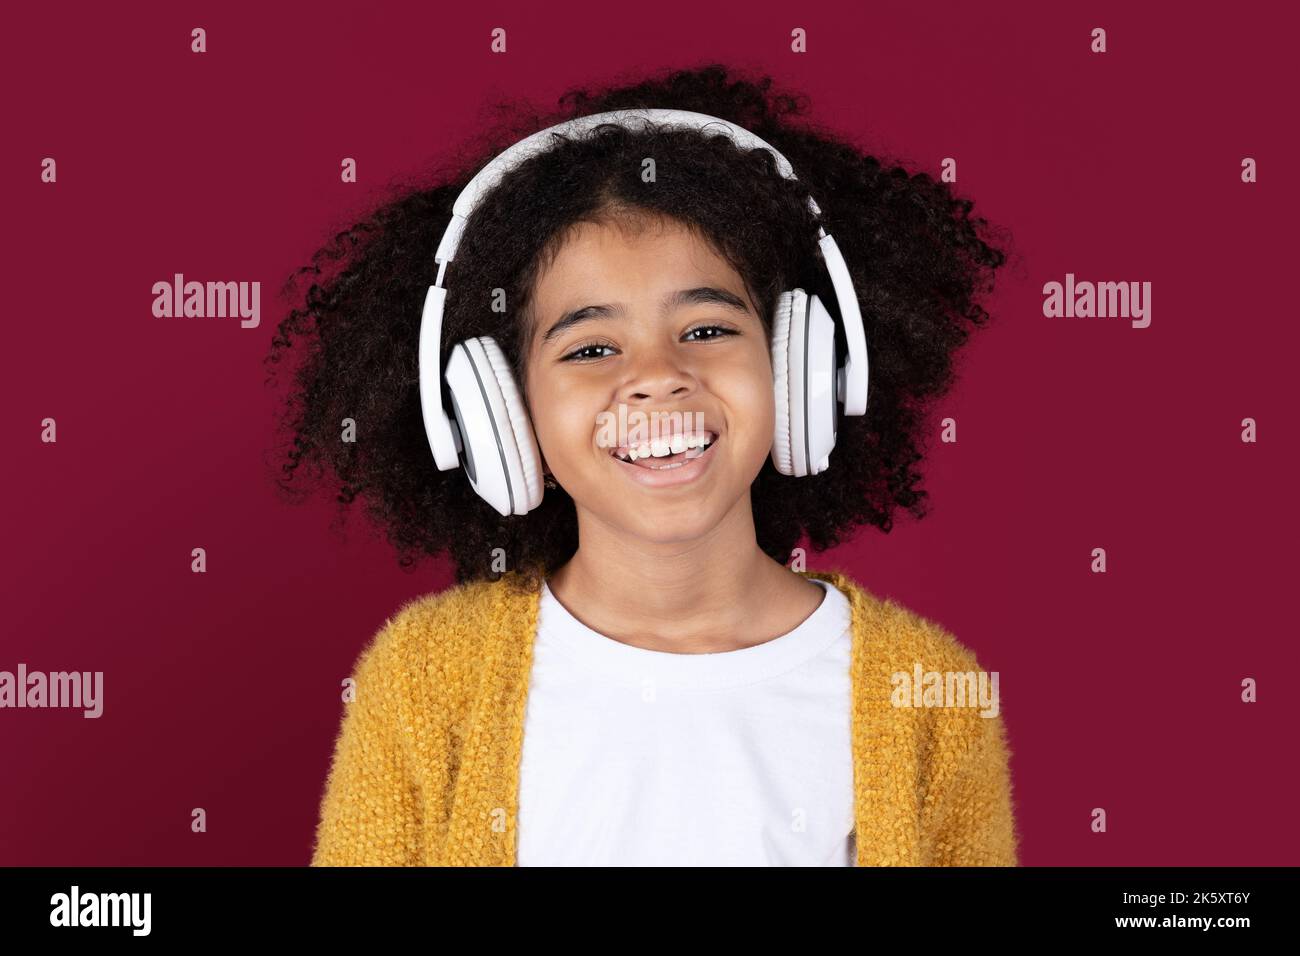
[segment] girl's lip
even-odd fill
[[[625,457],[630,447],[637,445],[644,444],[644,442],[639,440],[634,440],[629,444],[625,443],[617,448],[611,449],[611,453],[623,452]],[[721,437],[718,431],[711,429],[705,429],[700,433],[705,435],[710,443]],[[671,436],[665,432],[665,433],[656,437],[656,438],[670,443],[676,439],[676,435]],[[696,434],[693,430],[687,434]]]
[[[702,453],[676,468],[652,469],[626,462],[614,455],[608,455],[616,468],[626,473],[628,477],[644,486],[654,488],[670,487],[687,484],[694,481],[708,470],[712,461],[714,448],[721,442],[721,435],[714,439]]]

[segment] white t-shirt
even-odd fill
[[[516,863],[520,866],[853,866],[855,854],[850,705],[851,612],[846,597],[830,583],[811,578],[828,592],[819,607],[793,631],[754,647],[714,654],[678,654],[633,647],[602,635],[576,620],[543,582],[522,746]]]

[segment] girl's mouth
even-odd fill
[[[621,455],[619,449],[612,450],[611,454],[626,463],[653,470],[660,470],[678,467],[705,452],[718,438],[716,433],[710,432],[702,436],[702,444],[686,447],[680,452],[664,455],[651,455],[649,442],[640,446],[643,454],[638,455],[637,451],[630,451]],[[670,443],[665,440],[663,450],[668,452]]]
[[[634,462],[624,460],[614,452],[610,452],[610,457],[615,463],[617,468],[638,483],[651,487],[661,487],[688,483],[706,472],[714,456],[713,449],[722,437],[715,434],[707,444],[701,447],[688,448],[681,452],[660,457],[651,456],[641,457]]]

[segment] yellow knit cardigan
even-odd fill
[[[513,866],[517,847],[518,776],[540,589],[521,586],[515,571],[494,582],[473,581],[411,600],[383,625],[356,660],[354,700],[346,704],[321,802],[311,866]],[[895,672],[979,672],[975,655],[939,626],[888,600],[882,601],[840,571],[802,571],[802,575],[832,583],[851,604],[852,739],[857,866],[1017,866],[1018,840],[1014,827],[1008,750],[1002,717],[980,717],[980,706],[908,707],[893,705]]]

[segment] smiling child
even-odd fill
[[[1004,255],[981,239],[970,206],[926,174],[909,176],[794,118],[801,101],[709,66],[603,92],[566,95],[560,114],[524,132],[611,110],[672,109],[722,118],[756,135],[788,159],[794,177],[783,175],[773,154],[714,130],[666,124],[605,123],[589,133],[554,134],[543,149],[507,168],[473,206],[449,260],[438,243],[467,182],[521,135],[505,130],[458,174],[388,203],[315,256],[304,304],[281,323],[273,361],[298,340],[306,347],[291,410],[287,479],[306,461],[324,462],[341,480],[340,502],[361,498],[409,566],[425,555],[449,554],[457,572],[453,588],[408,600],[360,653],[320,810],[313,865],[1016,865],[1007,737],[999,711],[895,693],[899,674],[982,674],[974,654],[936,624],[872,593],[842,571],[804,571],[796,559],[801,538],[824,551],[867,524],[889,531],[898,506],[920,515],[924,407],[951,384],[952,355],[987,314],[974,299]],[[782,364],[834,325],[835,356],[850,352],[859,308],[871,363],[849,366],[868,398],[865,411],[844,412],[853,386]],[[855,302],[849,315],[818,238],[829,232],[839,242]],[[828,415],[833,452],[819,457],[805,416]],[[445,300],[431,331],[427,302],[436,252]],[[460,392],[441,381],[458,348],[471,357]],[[655,422],[653,430],[608,429],[609,422]],[[804,385],[823,399],[810,409],[797,395]]]

